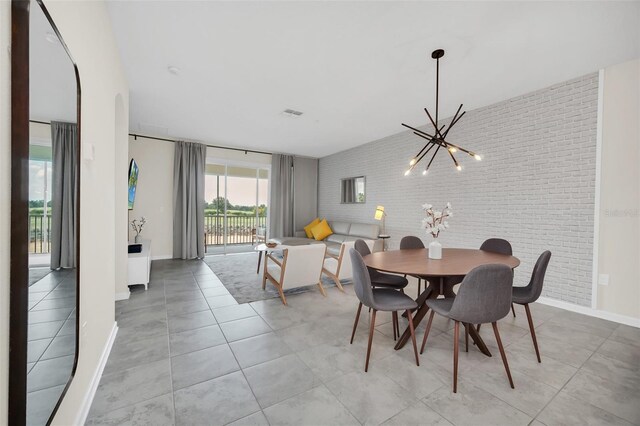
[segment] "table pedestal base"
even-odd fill
[[[413,323],[413,328],[416,329],[419,324],[429,311],[429,308],[426,303],[427,299],[434,299],[441,295],[448,297],[454,297],[453,286],[457,283],[447,283],[443,277],[432,277],[431,279],[427,278],[430,285],[419,296],[416,301],[419,306],[412,319]],[[492,356],[486,345],[473,325],[468,328],[469,334],[480,351],[487,356]],[[401,349],[407,342],[411,336],[410,329],[408,326],[394,347],[397,350]]]

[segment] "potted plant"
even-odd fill
[[[133,219],[130,223],[131,226],[135,233],[135,243],[141,243],[142,239],[140,235],[141,234],[145,224],[146,224],[146,219],[143,215],[140,219]]]
[[[435,210],[431,204],[423,204],[422,208],[426,215],[426,216],[422,221],[422,227],[426,230],[427,234],[432,234],[433,240],[429,245],[429,249],[428,253],[430,259],[442,259],[442,246],[438,239],[440,232],[450,228],[447,219],[452,217],[452,211],[451,204],[448,202],[442,210]]]

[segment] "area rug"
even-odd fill
[[[258,257],[258,253],[245,253],[241,254],[234,254],[206,256],[204,260],[209,267],[218,277],[237,302],[241,304],[261,300],[265,300],[280,297],[274,285],[267,282],[266,289],[262,290],[262,263],[260,274],[256,273]],[[320,291],[316,285],[310,285],[312,286],[289,289],[284,291],[285,296],[311,291]],[[333,280],[323,275],[322,280],[323,287],[327,288],[336,286]],[[351,284],[351,280],[341,280],[342,285]]]

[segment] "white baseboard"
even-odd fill
[[[160,260],[173,259],[173,256],[171,255],[159,255],[157,256],[152,256],[151,258],[152,262],[154,260]]]
[[[636,318],[622,315],[578,305],[544,297],[539,297],[538,302],[542,304],[559,308],[578,313],[611,321],[635,327],[640,328],[640,318]]]
[[[115,301],[127,300],[130,296],[130,291],[127,290],[126,292],[115,293]]]
[[[91,380],[89,389],[84,398],[75,424],[84,426],[96,392],[114,342],[118,329],[117,322],[114,322],[110,335],[104,348],[97,367]]]

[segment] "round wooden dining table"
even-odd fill
[[[409,249],[377,252],[364,256],[364,262],[369,267],[384,272],[416,276],[426,280],[429,284],[416,300],[418,308],[413,317],[414,328],[418,326],[429,310],[425,300],[439,296],[454,297],[453,286],[459,283],[465,275],[478,266],[488,264],[505,264],[513,269],[520,265],[519,259],[513,256],[475,249],[445,248],[442,253],[442,259],[429,259],[427,248],[422,249]],[[491,357],[491,354],[474,327],[469,326],[468,330],[478,349],[486,355]],[[410,331],[408,326],[395,346],[396,350],[402,348],[410,337]]]

